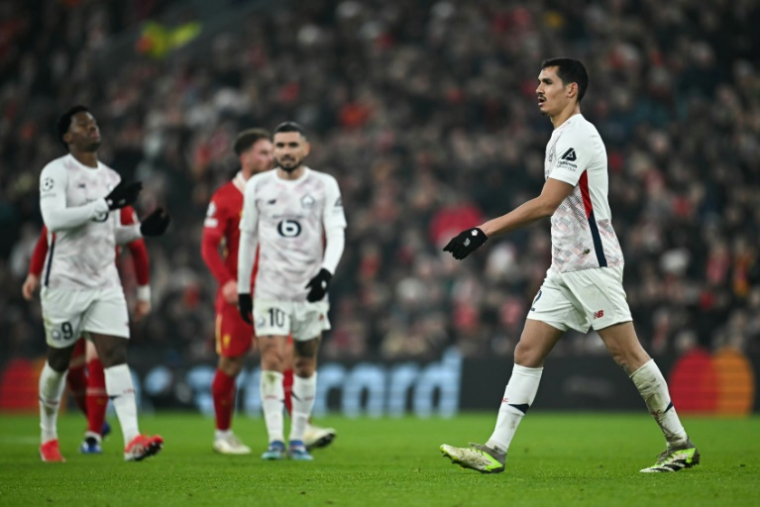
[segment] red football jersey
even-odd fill
[[[239,172],[232,181],[220,187],[212,196],[204,223],[202,246],[202,256],[210,270],[219,283],[220,287],[231,280],[237,281],[238,248],[240,237],[239,223],[242,214],[245,184],[242,176]],[[223,251],[220,256],[219,249],[220,243]]]

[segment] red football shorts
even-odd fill
[[[216,310],[216,324],[215,328],[216,342],[216,350],[219,355],[226,357],[238,357],[247,353],[251,349],[253,337],[253,327],[242,319],[239,313],[237,306],[227,303],[221,296],[217,299]]]

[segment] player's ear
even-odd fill
[[[71,143],[71,135],[70,131],[68,131],[62,136],[63,140],[67,145]]]
[[[578,84],[574,82],[573,82],[568,85],[568,98],[570,98],[577,97],[578,91]]]
[[[311,145],[310,144],[307,140],[305,143],[305,156],[307,156],[310,152]]]

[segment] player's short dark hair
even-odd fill
[[[267,130],[259,128],[253,128],[242,131],[238,134],[235,140],[233,147],[235,153],[239,156],[244,152],[248,150],[260,140],[263,139],[270,139],[270,134]]]
[[[280,124],[275,128],[274,133],[293,132],[299,132],[304,139],[308,138],[304,129],[300,124],[292,121],[287,121]]]
[[[542,64],[542,70],[548,67],[557,67],[557,75],[565,85],[574,82],[578,85],[578,102],[580,103],[584,96],[588,87],[589,80],[587,70],[581,61],[575,59],[564,57],[545,59]]]
[[[73,116],[81,112],[90,112],[88,108],[82,105],[75,105],[61,115],[57,122],[57,128],[58,138],[67,150],[68,149],[68,145],[63,138],[70,128]]]

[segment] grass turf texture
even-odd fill
[[[235,431],[255,452],[250,456],[222,456],[211,452],[213,421],[196,415],[170,414],[141,418],[141,427],[145,432],[162,434],[167,444],[158,457],[139,463],[123,463],[118,421],[111,419],[115,432],[104,444],[103,456],[81,455],[77,451],[85,425],[83,417],[69,413],[58,420],[61,449],[68,463],[42,463],[38,456],[38,421],[36,417],[0,415],[0,505],[160,505],[164,507],[176,505],[255,505],[278,506],[323,505],[399,506],[416,505],[454,506],[467,505],[608,505],[727,505],[760,505],[760,418],[742,419],[686,418],[684,422],[703,456],[701,466],[671,474],[639,474],[638,469],[651,465],[665,445],[658,428],[648,415],[592,414],[547,414],[536,412],[525,418],[508,455],[505,474],[484,475],[452,465],[437,451],[441,442],[460,446],[471,440],[482,442],[490,435],[496,413],[463,415],[452,419],[351,419],[332,417],[317,422],[338,428],[338,437],[330,448],[314,451],[315,462],[264,462],[258,458],[266,446],[262,419],[236,418]]]

